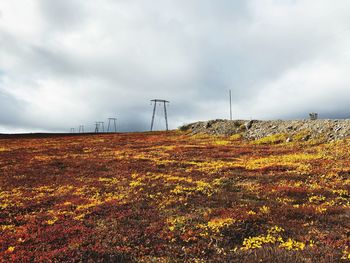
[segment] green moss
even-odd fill
[[[277,134],[269,136],[253,141],[253,144],[259,145],[270,144],[276,144],[286,142],[287,138],[288,140],[288,135],[286,134]]]
[[[303,130],[299,132],[293,136],[293,141],[297,141],[297,142],[301,141],[305,141],[309,139],[308,138],[312,135],[309,135],[312,133],[308,130]]]
[[[241,133],[236,134],[232,135],[228,138],[231,140],[236,141],[234,140],[239,140],[243,138],[243,134]]]

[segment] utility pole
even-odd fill
[[[150,101],[154,103],[153,113],[152,116],[151,127],[151,131],[153,131],[154,122],[156,110],[157,103],[163,103],[164,109],[165,121],[166,125],[166,129],[168,132],[168,122],[167,111],[166,104],[171,102],[165,100],[159,99],[155,99]]]
[[[108,118],[108,125],[107,132],[110,132],[110,127],[112,125],[110,125],[112,121],[114,124],[114,130],[115,134],[117,131],[117,127],[116,122],[117,118]]]
[[[231,90],[229,90],[229,94],[230,106],[230,120],[232,120],[232,101]]]
[[[75,133],[75,129],[73,128],[71,128],[70,131],[70,133]]]

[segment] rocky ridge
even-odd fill
[[[327,141],[332,141],[350,137],[350,119],[330,119],[308,120],[270,120],[266,121],[258,120],[235,120],[231,121],[218,119],[219,120],[213,120],[193,123],[182,126],[180,130],[191,132],[193,134],[204,133],[214,135],[220,135],[231,136],[236,134],[240,134],[245,138],[251,140],[261,139],[270,136],[284,135],[287,141],[297,140],[323,139]]]

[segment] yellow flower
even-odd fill
[[[274,245],[275,244],[279,244],[279,247],[282,248],[289,250],[302,250],[305,248],[305,244],[301,242],[296,241],[290,238],[286,241],[285,242],[280,234],[280,233],[285,231],[282,227],[275,226],[271,228],[268,231],[267,235],[262,235],[254,237],[245,238],[242,245],[241,250],[245,250],[261,248],[263,245],[268,244]],[[310,247],[312,247],[314,243],[313,241],[310,241]]]
[[[271,228],[268,230],[269,235],[270,234],[276,234],[282,232],[284,232],[284,229],[283,228],[278,226],[275,226]]]
[[[235,222],[235,220],[231,218],[216,218],[211,220],[210,220],[207,225],[209,229],[210,229],[214,232],[220,232],[221,229],[227,227],[231,225]]]
[[[278,247],[283,248],[284,248],[288,250],[295,250],[295,251],[299,250],[303,250],[305,248],[305,244],[301,242],[296,241],[289,238],[288,241],[284,242]]]
[[[326,198],[323,196],[319,195],[317,196],[312,196],[308,198],[310,199],[308,199],[310,203],[320,203],[324,201],[325,201]]]
[[[249,212],[248,210],[248,215],[256,215],[256,212],[255,212],[251,210]]]
[[[345,260],[350,260],[350,251],[349,253],[346,249],[345,251],[344,249],[342,259]]]
[[[9,248],[8,246],[7,252],[12,252],[16,249],[15,248],[14,246],[10,246]]]
[[[264,207],[259,208],[260,212],[264,214],[269,214],[270,212],[270,208],[266,206],[262,206]]]
[[[321,213],[323,213],[327,211],[327,208],[323,207],[316,207],[316,212]]]
[[[49,220],[48,219],[47,224],[51,225],[55,223],[55,220]]]
[[[53,225],[58,219],[56,216],[52,219],[47,221],[48,226],[49,225]]]

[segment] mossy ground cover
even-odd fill
[[[256,144],[234,137],[216,137],[204,135],[191,136],[180,132],[160,132],[156,133],[109,134],[38,138],[16,138],[0,140],[0,260],[4,262],[33,262],[48,261],[77,262],[83,261],[118,262],[128,261],[145,262],[325,262],[350,262],[350,140],[345,140],[332,143],[299,142],[287,143],[279,142]]]

